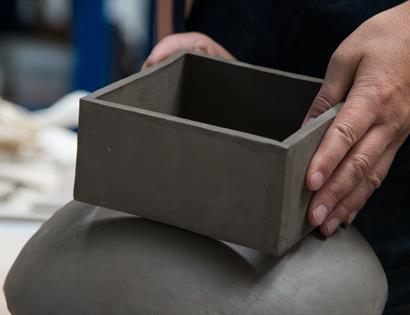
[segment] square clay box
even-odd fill
[[[74,196],[76,200],[126,212],[202,234],[214,238],[235,243],[277,255],[281,254],[297,242],[312,229],[307,223],[305,217],[311,194],[305,187],[305,175],[310,161],[326,130],[337,112],[338,107],[332,108],[300,129],[304,117],[320,86],[320,80],[237,62],[231,62],[194,53],[179,52],[160,64],[96,91],[80,101],[80,114],[76,179]]]

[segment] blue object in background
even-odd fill
[[[104,13],[104,6],[105,0],[73,0],[73,32],[74,66],[72,88],[93,91],[111,83],[117,79],[114,74],[114,28],[109,22]],[[157,0],[148,0],[148,9],[149,20],[148,27],[148,41],[145,46],[145,59],[149,54],[156,43],[157,39],[157,19],[156,15],[157,11]],[[174,14],[173,25],[174,31],[181,32],[184,30],[184,14],[185,0],[174,0],[173,7]]]
[[[74,62],[73,89],[81,89],[93,91],[106,85],[113,81],[113,28],[106,19],[104,12],[104,0],[73,0],[73,31],[74,53]]]

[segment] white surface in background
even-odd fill
[[[9,122],[0,126],[0,218],[16,218],[47,219],[59,208],[72,199],[74,179],[77,139],[77,133],[63,127],[75,127],[78,123],[79,98],[83,97],[88,92],[78,91],[69,94],[57,102],[50,108],[33,113],[24,110],[16,105],[0,100],[0,119]]]
[[[79,106],[79,99],[87,95],[88,93],[87,91],[80,90],[74,91],[66,95],[53,104],[52,106],[46,109],[36,111],[32,113],[32,117],[37,124],[44,125],[50,125],[68,128],[75,127],[78,125]]]
[[[3,287],[5,278],[11,266],[22,248],[27,241],[38,229],[41,225],[41,222],[29,221],[0,220],[0,248],[1,252],[0,257],[0,283],[1,287],[0,300],[0,315],[4,315],[9,314],[4,296]]]

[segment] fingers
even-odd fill
[[[319,116],[333,106],[344,100],[353,82],[356,70],[360,61],[360,54],[353,55],[343,48],[343,43],[331,57],[326,73],[324,81],[307,114],[304,120],[303,125],[308,121]]]
[[[350,103],[346,102],[341,111],[325,135],[319,148],[312,160],[307,173],[306,182],[307,187],[312,190],[318,190],[329,177],[331,173],[349,149],[356,141],[355,137],[362,136],[366,130],[363,128],[362,119],[353,109],[356,108],[354,98]],[[334,53],[329,63],[325,78],[321,88],[305,118],[304,124],[311,119],[317,117],[331,107],[343,100],[351,87],[361,59],[360,54],[356,53],[352,55],[347,48],[343,48],[347,45],[343,43]],[[354,112],[355,116],[350,116],[350,112]],[[344,120],[347,115],[349,120]],[[366,127],[370,127],[370,122]]]
[[[355,190],[353,190],[349,196],[342,200],[342,201],[327,218],[324,223],[320,226],[320,230],[323,235],[328,236],[334,233],[337,228],[343,223],[349,220],[350,215],[357,215],[359,210],[364,204],[370,196],[373,191],[367,184],[367,183],[364,179],[357,187]],[[355,218],[351,218],[352,221]]]
[[[359,211],[364,205],[368,199],[381,183],[387,174],[399,146],[398,144],[391,144],[383,156],[379,160],[371,171],[361,181],[357,187],[353,190],[339,202],[320,227],[320,231],[325,235],[328,236],[334,233],[334,232],[341,223],[352,223]]]
[[[234,60],[234,57],[230,53],[217,43],[204,34],[193,32],[185,33],[174,34],[166,37],[156,45],[141,68],[144,69],[160,62],[179,50],[189,50],[204,53],[208,55],[215,56],[230,60]]]
[[[308,214],[308,221],[315,226],[319,226],[324,235],[331,235],[341,223],[352,222],[360,209],[375,189],[379,187],[387,172],[403,138],[401,125],[403,125],[401,112],[391,107],[395,104],[391,91],[384,92],[385,86],[378,84],[369,78],[369,63],[363,62],[356,70],[355,81],[348,95],[344,105],[327,131],[310,164],[306,178],[307,187],[316,192],[312,199]]]
[[[332,173],[345,156],[350,149],[357,143],[373,124],[377,119],[376,112],[371,111],[373,99],[372,98],[354,94],[355,92],[353,87],[344,105],[327,131],[322,141],[311,162],[307,173],[306,182],[307,187],[314,191],[319,190],[328,179]]]
[[[336,167],[348,151],[365,133],[374,121],[375,117],[362,114],[370,100],[365,97],[361,97],[360,93],[353,93],[350,91],[345,103],[341,110],[325,135],[318,149],[311,162],[307,173],[306,184],[309,189],[315,191],[321,188]],[[344,99],[346,94],[351,87],[356,73],[358,71],[361,58],[359,54],[351,54],[344,48],[343,43],[333,55],[329,64],[324,82],[309,111],[305,119],[305,123],[311,119],[316,117],[328,109]]]
[[[183,36],[186,34],[175,34],[166,37],[162,40],[155,46],[145,62],[142,67],[143,69],[151,66],[160,62],[177,51],[181,49],[189,49],[189,46],[191,43],[189,36]]]
[[[329,179],[320,190],[316,192],[310,204],[308,218],[309,222],[315,226],[319,226],[336,205],[342,199],[358,186],[358,184],[368,175],[392,141],[394,132],[387,127],[382,125],[376,125],[370,129],[367,133],[350,151]],[[378,187],[379,183],[375,181],[373,183],[375,187]]]

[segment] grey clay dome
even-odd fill
[[[387,286],[384,273],[378,260],[368,244],[353,227],[341,229],[331,238],[323,239],[313,233],[282,257],[276,257],[239,246],[221,242],[196,234],[122,213],[77,202],[71,202],[47,221],[23,249],[8,275],[5,286],[5,292],[9,309],[13,315],[68,315],[141,314],[145,315],[186,314],[200,315],[211,314],[344,314],[381,314],[387,297]]]

